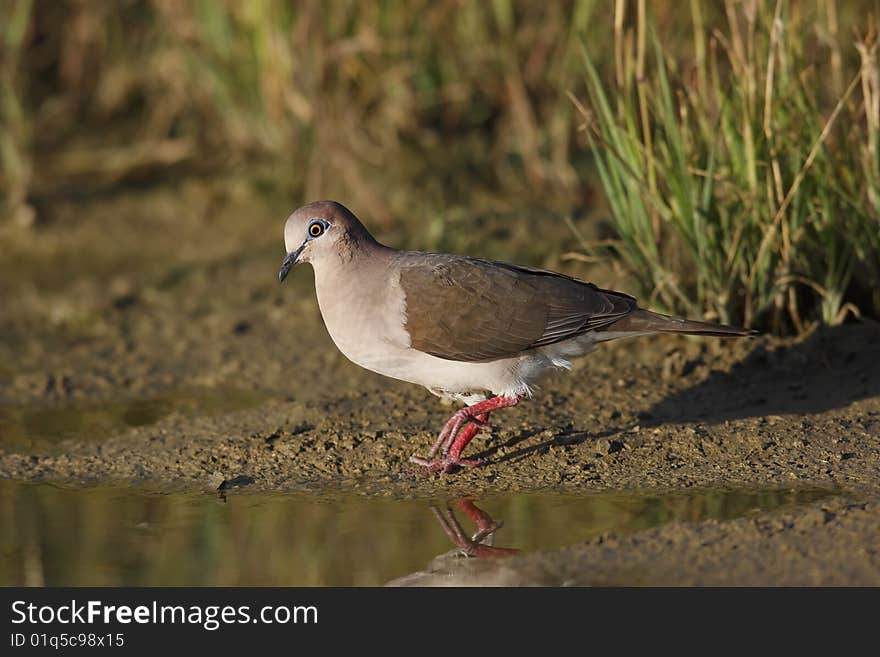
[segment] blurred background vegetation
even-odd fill
[[[0,231],[19,240],[57,229],[51,207],[70,198],[88,200],[188,179],[247,179],[254,193],[284,196],[291,206],[320,197],[342,199],[375,228],[426,235],[416,245],[455,250],[475,213],[539,217],[524,240],[540,240],[552,221],[577,235],[578,251],[564,255],[575,263],[610,262],[627,289],[661,309],[784,332],[803,332],[815,321],[837,324],[852,315],[880,316],[880,78],[877,49],[878,1],[699,1],[594,0],[566,2],[423,0],[395,2],[247,0],[4,0],[0,5]]]

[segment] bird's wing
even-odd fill
[[[591,284],[557,273],[491,261],[443,254],[404,253],[399,261],[400,283],[406,298],[406,326],[414,349],[445,359],[460,361],[486,361],[513,356],[526,350],[562,341],[611,324],[638,308],[635,299],[624,294],[602,290]]]

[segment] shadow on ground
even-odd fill
[[[647,410],[639,412],[631,421],[619,419],[597,431],[586,430],[579,424],[558,428],[551,438],[535,443],[534,439],[542,433],[541,427],[521,430],[502,441],[494,440],[476,456],[496,464],[521,461],[558,447],[593,442],[599,454],[619,451],[624,446],[616,437],[636,425],[648,429],[675,423],[695,423],[718,424],[732,420],[788,415],[810,415],[841,408],[861,399],[880,396],[880,324],[868,321],[846,326],[820,329],[801,342],[775,347],[762,344],[728,370],[713,370],[704,380],[689,388],[664,397]],[[684,364],[684,372],[705,366],[702,355]]]
[[[726,371],[714,371],[700,384],[662,399],[643,415],[642,427],[659,426],[670,421],[720,423],[729,420],[774,415],[813,414],[844,407],[857,400],[880,395],[880,324],[869,320],[858,324],[820,329],[805,340],[796,344],[770,349],[763,345],[755,349],[747,358]]]

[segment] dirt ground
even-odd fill
[[[737,520],[671,524],[622,536],[609,535],[561,550],[496,560],[441,559],[403,584],[605,584],[623,581],[657,584],[880,584],[880,324],[867,321],[816,331],[800,340],[649,338],[607,345],[577,364],[573,371],[548,380],[535,398],[493,416],[494,431],[476,438],[468,453],[489,459],[486,467],[447,475],[421,476],[407,457],[426,451],[450,410],[424,390],[361,370],[341,357],[326,334],[315,302],[310,269],[299,267],[282,287],[275,277],[282,255],[281,226],[288,209],[276,201],[254,201],[247,189],[182,184],[171,198],[116,198],[59,206],[36,232],[0,234],[4,256],[0,268],[0,404],[4,409],[56,407],[212,391],[250,400],[205,414],[172,409],[156,423],[120,428],[99,440],[82,436],[56,444],[11,445],[0,440],[0,478],[80,483],[145,481],[171,489],[216,490],[220,482],[243,474],[255,478],[247,490],[306,491],[328,496],[353,492],[370,496],[439,499],[503,492],[554,491],[578,494],[606,490],[670,491],[691,488],[826,488],[836,496],[784,511],[758,512]],[[625,283],[597,278],[576,264],[553,261],[567,230],[562,225],[556,246],[534,256],[533,263],[562,269],[626,291]],[[488,232],[493,255],[522,250],[516,225]]]

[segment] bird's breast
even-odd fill
[[[316,275],[316,291],[320,310],[329,334],[337,347],[350,361],[373,371],[400,379],[399,371],[406,368],[412,357],[409,335],[405,328],[405,301],[401,290],[384,270],[357,277],[347,277],[344,282],[335,280],[330,276]]]

